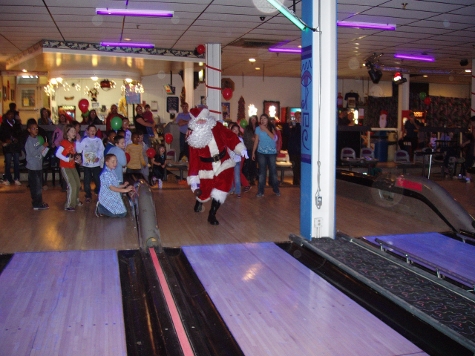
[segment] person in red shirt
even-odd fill
[[[76,130],[73,125],[69,124],[65,126],[63,135],[64,139],[61,142],[56,153],[56,157],[58,157],[60,161],[60,167],[61,173],[67,185],[67,198],[64,209],[67,211],[75,211],[76,206],[80,206],[83,204],[79,200],[79,196],[80,180],[79,175],[76,169],[76,163],[81,164],[81,155],[77,154],[75,145],[76,135]]]

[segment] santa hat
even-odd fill
[[[207,108],[201,107],[197,107],[190,110],[190,112],[191,116],[196,119],[207,118],[209,117],[209,111]]]
[[[385,110],[381,110],[380,113],[380,115],[388,115],[388,112]]]

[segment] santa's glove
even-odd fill
[[[244,150],[241,152],[241,156],[245,158],[245,159],[249,159],[249,157],[247,151],[248,150]]]
[[[199,176],[188,176],[187,179],[189,185],[190,185],[192,192],[193,192],[200,187],[200,181]]]
[[[193,183],[192,182],[191,187],[192,192],[196,192],[194,191],[197,190],[199,188],[199,184],[197,183]]]

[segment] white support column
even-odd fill
[[[194,63],[192,62],[184,62],[184,85],[186,93],[186,101],[189,105],[190,109],[194,107]]]
[[[336,128],[337,70],[336,57],[337,51],[336,0],[329,0],[317,2],[310,0],[303,0],[302,5],[303,20],[311,27],[317,28],[319,32],[314,32],[310,29],[306,29],[302,35],[301,87],[302,111],[301,121],[302,129],[302,169],[301,192],[301,236],[307,239],[326,237],[335,238],[335,200]]]
[[[398,137],[401,138],[402,126],[402,110],[410,110],[409,105],[410,97],[409,99],[410,87],[410,74],[403,74],[403,78],[407,78],[407,82],[404,83],[399,85],[398,90],[398,111],[397,115],[398,119],[397,125],[398,131]]]
[[[217,120],[222,120],[221,107],[221,44],[206,44],[206,103],[210,111]]]
[[[472,69],[471,75],[472,79],[471,84],[471,116],[475,116],[475,59],[472,59],[472,65],[471,69]]]

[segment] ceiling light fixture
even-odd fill
[[[284,53],[299,54],[302,52],[301,48],[285,48],[273,47],[269,47],[268,50],[269,52]]]
[[[346,27],[364,29],[375,29],[392,31],[396,30],[396,25],[394,24],[387,24],[375,23],[363,22],[341,21],[337,21],[337,26],[342,27]]]
[[[430,62],[434,62],[435,60],[435,58],[434,57],[426,56],[419,56],[400,54],[395,54],[394,57],[395,58],[411,60],[416,60]]]
[[[155,47],[154,44],[148,43],[135,43],[131,42],[127,43],[121,42],[100,42],[101,46],[116,47],[125,47],[144,48],[153,48]]]
[[[382,74],[381,70],[376,70],[373,63],[369,61],[365,63],[365,67],[369,68],[368,69],[368,73],[372,82],[375,84],[378,84],[382,76]]]
[[[174,11],[154,10],[127,9],[118,9],[100,8],[96,8],[96,14],[101,15],[124,16],[152,17],[165,17],[170,18],[174,16]]]
[[[255,58],[249,58],[249,62],[253,63],[257,61],[256,60]]]
[[[274,7],[283,15],[288,19],[302,31],[306,30],[306,28],[309,28],[304,22],[295,15],[293,11],[290,10],[277,1],[275,0],[267,0],[268,4],[269,3]]]
[[[407,82],[407,79],[403,77],[401,73],[400,72],[396,72],[393,76],[393,80],[394,84],[399,85],[404,83]]]

